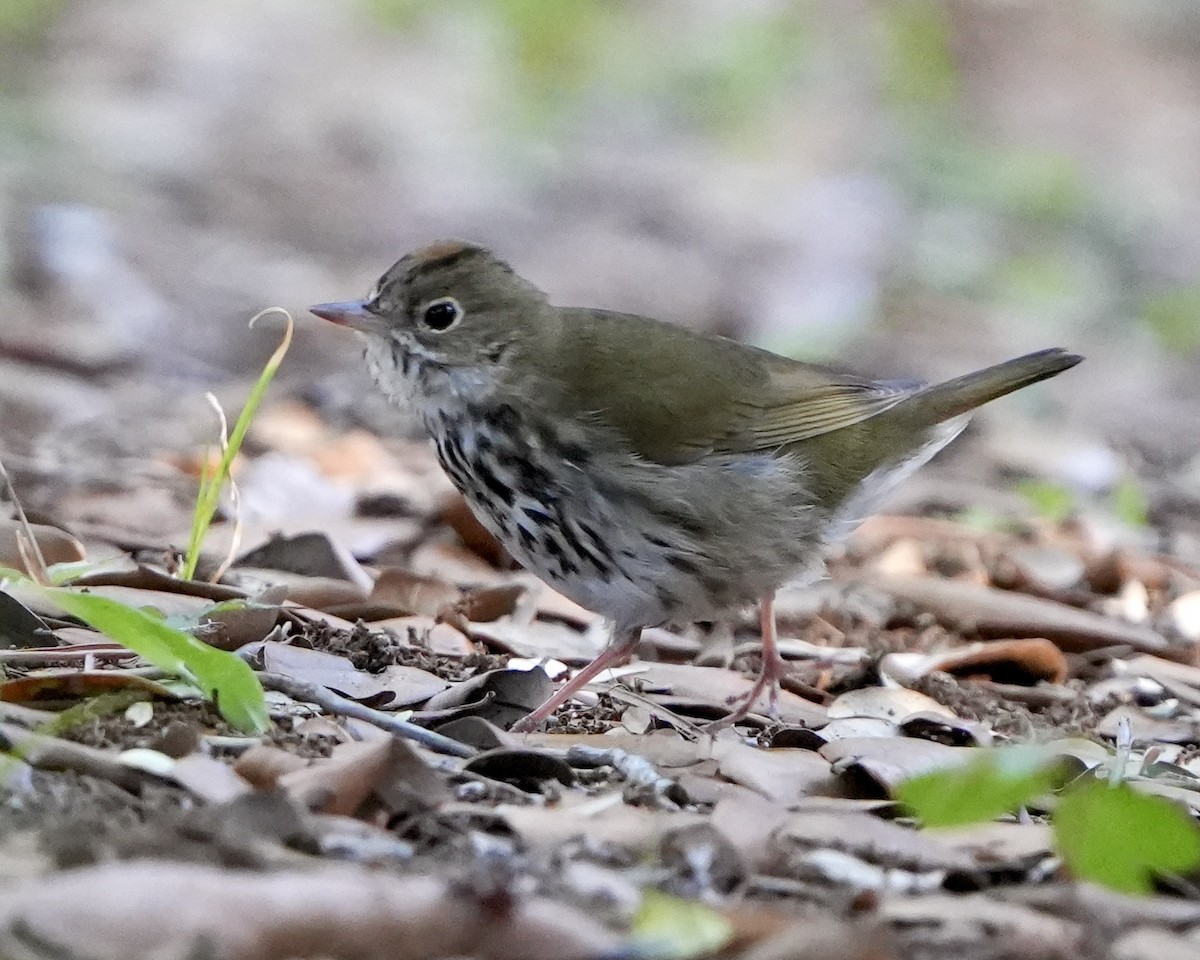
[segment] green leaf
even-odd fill
[[[48,599],[122,645],[134,651],[155,665],[194,684],[215,703],[224,718],[240,730],[250,733],[259,733],[267,729],[268,719],[262,687],[249,666],[236,656],[203,643],[190,635],[167,624],[161,618],[127,606],[112,599],[62,588],[40,588]]]
[[[1120,520],[1133,527],[1146,527],[1149,522],[1149,507],[1144,493],[1133,477],[1127,474],[1113,488],[1111,494],[1111,504],[1114,512]]]
[[[1068,518],[1075,511],[1075,497],[1069,489],[1061,485],[1046,481],[1026,480],[1017,484],[1015,488],[1016,492],[1030,502],[1039,515],[1053,522],[1060,522]]]
[[[1094,781],[1068,791],[1054,813],[1053,829],[1057,845],[1070,872],[1078,879],[1091,881],[1125,893],[1146,895],[1152,893],[1154,876],[1186,872],[1200,866],[1200,828],[1183,808],[1164,798],[1143,794],[1124,784],[1111,787],[1100,781]]]
[[[1052,790],[1063,782],[1065,772],[1061,761],[1047,756],[1043,751],[1025,748],[1006,748],[985,752],[977,759],[961,767],[933,772],[909,779],[897,787],[896,798],[915,813],[927,827],[949,827],[989,820],[1015,811],[1030,801]]]
[[[687,960],[716,953],[729,942],[733,934],[732,925],[724,916],[701,904],[665,894],[652,889],[644,891],[642,903],[634,917],[632,927],[633,951],[635,956],[657,960]]]

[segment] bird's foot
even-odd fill
[[[733,708],[729,714],[707,725],[704,729],[711,734],[739,722],[749,715],[760,696],[765,692],[768,697],[767,715],[772,719],[778,719],[778,702],[782,680],[788,673],[786,664],[781,658],[764,656],[763,664],[754,682],[746,692],[729,697],[726,702]]]
[[[530,733],[535,731],[564,703],[578,691],[568,689],[569,683],[529,714],[522,718],[512,725],[509,732],[518,733]]]
[[[510,731],[516,733],[529,733],[535,731],[561,706],[572,698],[602,672],[623,662],[631,656],[640,637],[640,629],[627,635],[612,644],[567,682],[553,695],[529,714],[512,725]]]

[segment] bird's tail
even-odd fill
[[[986,403],[1037,382],[1054,376],[1078,364],[1084,358],[1059,348],[1051,348],[1020,357],[925,388],[901,405],[907,414],[931,425],[943,422],[970,411]]]

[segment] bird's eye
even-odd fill
[[[439,332],[445,331],[455,324],[461,317],[463,312],[457,301],[450,297],[444,297],[433,301],[426,306],[422,315],[422,320],[425,326],[431,330]]]

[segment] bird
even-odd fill
[[[485,247],[461,241],[438,241],[401,257],[361,300],[316,304],[310,312],[362,335],[366,367],[387,398],[412,413],[434,445],[440,463],[480,521],[520,563],[567,597],[606,618],[612,629],[610,642],[597,657],[512,728],[533,731],[598,675],[632,656],[645,627],[720,619],[759,603],[763,663],[753,683],[718,724],[742,721],[765,691],[772,712],[787,668],[779,652],[773,600],[781,585],[818,579],[828,547],[843,538],[893,489],[961,432],[976,407],[1071,368],[1083,358],[1060,348],[1045,349],[934,385],[913,379],[871,380],[648,317],[595,308],[559,306]]]

